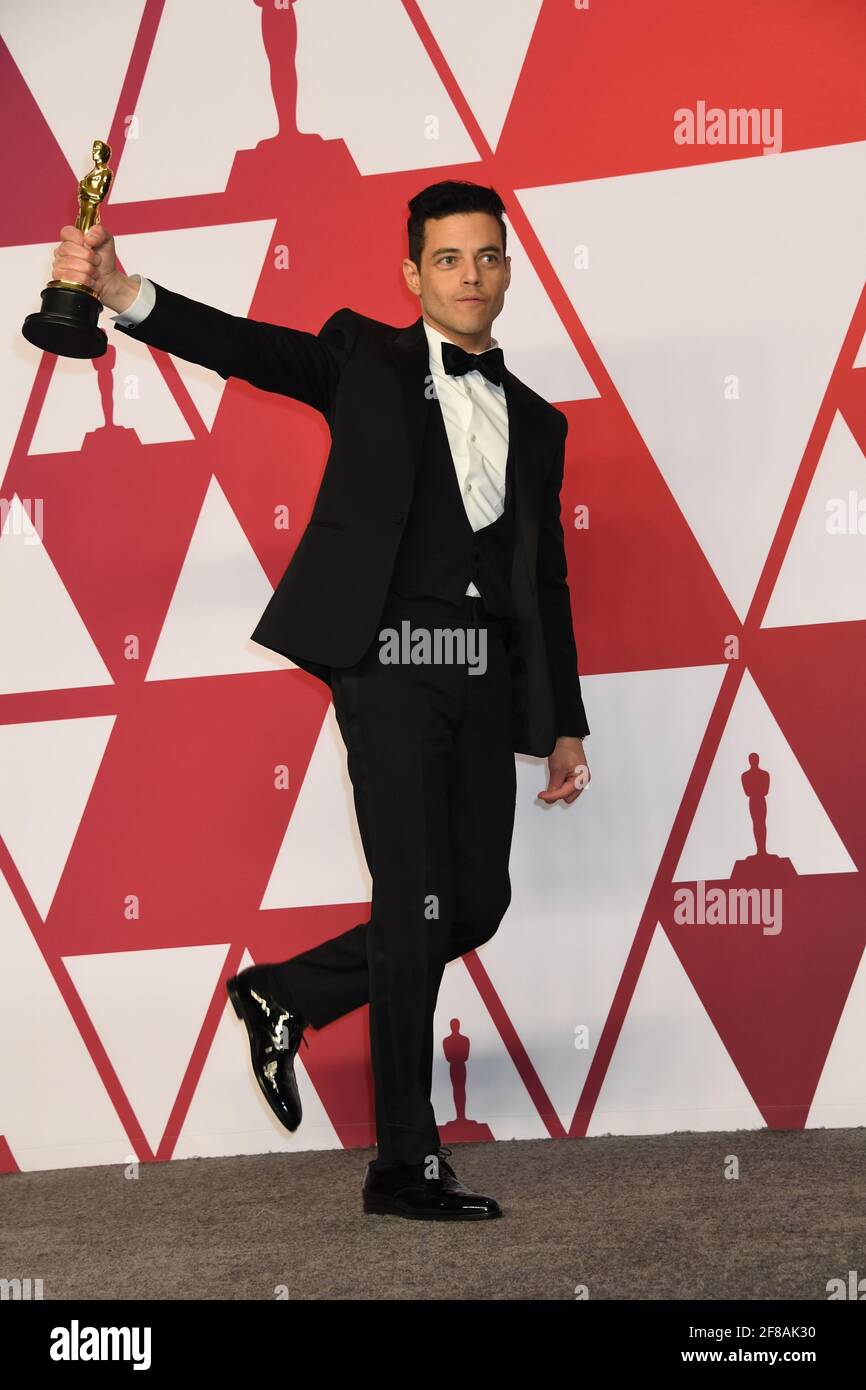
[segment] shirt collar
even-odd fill
[[[451,340],[430,324],[422,317],[422,321],[427,338],[430,351],[430,358],[432,366],[440,373],[445,374],[442,359],[442,344]],[[497,340],[491,336],[489,347],[494,348],[501,346]]]

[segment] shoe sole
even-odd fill
[[[226,981],[226,988],[236,1014],[243,1023],[247,1031],[251,1054],[251,1062],[255,1043],[253,1032],[245,1013],[236,986],[236,976]],[[303,1115],[300,1115],[297,1124],[293,1126],[287,1125],[284,1119],[272,1105],[270,1095],[264,1081],[254,1064],[252,1069],[258,1085],[272,1112],[284,1128],[293,1133],[298,1129]]]
[[[363,1201],[363,1212],[368,1215],[393,1216],[407,1219],[453,1221],[484,1220],[495,1219],[504,1216],[501,1210],[495,1212],[427,1211],[418,1211],[384,1199],[364,1196]]]

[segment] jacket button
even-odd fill
[[[401,510],[400,512],[395,512],[392,516],[392,520],[394,524],[400,524],[404,519],[404,514]]]

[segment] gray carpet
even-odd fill
[[[591,1299],[827,1299],[827,1281],[853,1269],[866,1276],[866,1129],[618,1137],[455,1146],[451,1161],[462,1181],[499,1199],[505,1218],[491,1222],[442,1224],[363,1215],[359,1190],[370,1149],[169,1162],[142,1166],[139,1180],[125,1180],[122,1169],[103,1167],[8,1175],[0,1179],[0,1277],[43,1278],[45,1299],[272,1299],[280,1285],[291,1299],[574,1299],[576,1285],[587,1285]],[[739,1159],[739,1179],[724,1179],[729,1154]]]

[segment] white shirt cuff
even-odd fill
[[[111,316],[111,321],[121,326],[132,326],[139,323],[151,312],[156,298],[154,285],[146,278],[138,274],[133,274],[128,278],[139,281],[139,289],[135,299],[131,303],[122,313]]]

